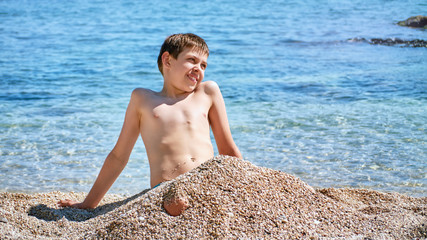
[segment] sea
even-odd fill
[[[155,62],[165,37],[175,33],[194,33],[204,38],[211,49],[204,80],[217,81],[224,97],[233,138],[246,160],[260,167],[267,167],[294,175],[316,188],[364,188],[387,192],[396,192],[417,197],[427,197],[427,48],[402,45],[372,45],[369,40],[374,38],[411,40],[416,39],[427,40],[427,30],[398,26],[397,22],[418,15],[427,15],[427,2],[423,0],[332,0],[234,1],[216,0],[186,1],[84,0],[62,1],[0,0],[0,191],[29,193],[59,191],[88,192],[97,176],[105,158],[115,145],[122,126],[125,112],[132,90],[139,87],[160,91],[164,82]],[[148,161],[143,142],[138,139],[128,164],[108,193],[132,195],[150,187]]]

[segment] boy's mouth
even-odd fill
[[[190,74],[187,75],[190,80],[191,81],[195,83],[197,83],[197,79],[198,81],[197,77]]]

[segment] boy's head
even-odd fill
[[[209,56],[209,50],[207,45],[205,41],[200,37],[194,34],[190,33],[184,34],[174,34],[166,38],[161,48],[157,61],[159,70],[163,75],[163,69],[162,56],[164,52],[168,52],[174,59],[177,59],[179,54],[187,48],[192,48],[200,52]]]

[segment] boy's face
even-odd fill
[[[174,80],[175,87],[186,92],[190,92],[194,91],[198,84],[203,80],[205,71],[207,66],[207,55],[200,52],[195,49],[191,48],[187,48],[179,54],[177,60],[170,56],[170,61],[169,70],[171,75]]]

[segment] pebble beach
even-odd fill
[[[107,195],[96,209],[86,210],[67,208],[60,208],[55,204],[58,200],[68,198],[82,201],[87,193],[57,192],[29,194],[4,192],[0,194],[0,239],[7,239],[218,239],[414,239],[425,239],[427,235],[427,197],[416,198],[396,193],[388,193],[364,189],[334,188],[313,188],[295,176],[279,171],[256,166],[247,161],[225,156],[217,156],[191,171],[152,190],[148,189],[130,197],[111,194]],[[186,197],[190,206],[181,216],[173,217],[167,214],[162,206],[164,201],[171,197]]]

